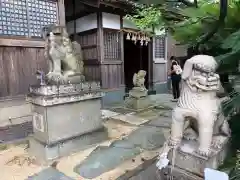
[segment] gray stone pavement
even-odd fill
[[[155,160],[153,163],[146,168],[141,171],[135,175],[128,179],[131,180],[161,180],[157,171],[158,171],[156,165],[155,166],[156,162]]]
[[[152,128],[160,129],[165,128],[169,128],[171,121],[170,114],[171,116],[171,110],[175,105],[175,103],[171,102],[171,95],[167,94],[159,94],[157,95],[150,95],[151,100],[155,102],[158,106],[162,106],[167,107],[166,115],[160,116],[139,126],[143,127]],[[121,176],[118,176],[117,180],[123,180],[127,179],[134,180],[160,180],[157,174],[157,170],[155,164],[156,158],[155,154],[152,159],[146,160],[141,160],[144,162],[140,166],[130,171],[126,171],[126,173]],[[10,129],[0,130],[0,138],[4,138],[3,141],[10,141],[16,138],[20,138],[32,132],[31,122],[30,124],[25,124],[25,127],[18,126],[14,126]],[[159,138],[159,142],[161,139],[160,145],[161,147],[165,139],[158,136],[158,134],[154,135],[154,131],[151,131],[151,133],[145,137],[142,136],[136,139],[136,135],[129,141],[131,145],[138,145],[143,150],[146,145],[148,148],[148,143],[155,143]],[[60,168],[56,174],[56,178],[59,177],[59,173],[63,173],[67,176],[71,175],[71,172],[68,175],[68,171]],[[33,179],[43,172],[42,170],[41,172],[36,174],[36,176],[30,177]],[[80,159],[74,166],[81,164]],[[159,147],[157,144],[156,146],[158,149]],[[155,111],[159,111],[156,108]],[[65,165],[65,162],[61,163]],[[128,159],[131,161],[132,158]],[[46,180],[50,178],[45,178]],[[106,157],[109,155],[105,155]],[[94,161],[93,163],[92,165],[94,165]],[[72,171],[74,171],[73,167]],[[118,162],[121,163],[123,162]],[[53,178],[55,177],[50,177]]]

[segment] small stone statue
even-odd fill
[[[227,136],[230,134],[229,131],[228,124],[225,118],[221,113],[220,99],[216,97],[216,93],[219,89],[220,85],[219,75],[215,73],[217,67],[217,63],[213,57],[205,55],[197,55],[186,61],[183,71],[182,76],[182,90],[181,95],[175,108],[172,113],[172,122],[170,139],[169,146],[178,146],[180,143],[183,136],[184,135],[186,139],[195,139],[198,135],[199,147],[195,152],[202,156],[209,156],[211,152],[210,151],[211,144],[216,145],[217,143],[213,137],[214,134],[219,134]],[[185,123],[187,119],[192,123],[186,125]]]
[[[79,83],[84,80],[83,71],[83,60],[81,46],[76,42],[71,42],[68,36],[68,34],[65,27],[55,25],[51,25],[47,30],[47,35],[43,35],[46,39],[45,50],[45,56],[48,60],[49,71],[46,77],[47,82],[51,84],[60,84]]]
[[[139,72],[134,74],[133,79],[133,83],[134,87],[129,91],[129,96],[125,101],[125,106],[128,108],[136,110],[141,110],[147,108],[149,108],[152,104],[148,96],[148,91],[145,86],[144,84],[145,82],[146,71],[142,70],[139,70]]]
[[[146,72],[147,71],[141,70],[140,69],[138,73],[134,73],[133,80],[134,89],[138,89],[142,91],[145,91],[146,90],[145,86],[144,82],[145,84],[145,80]]]

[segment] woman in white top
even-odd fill
[[[181,74],[176,73],[176,69],[173,67],[179,66],[179,64],[174,56],[171,56],[170,60],[171,62],[171,71],[169,73],[170,77],[171,75],[172,89],[173,97],[173,101],[177,101],[180,95],[180,88]]]

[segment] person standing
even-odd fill
[[[176,67],[177,68],[178,67],[180,68],[179,64],[175,57],[173,56],[170,57],[171,64],[171,68],[169,74],[171,78],[172,85],[172,89],[173,97],[172,101],[176,102],[178,99],[180,95],[180,87],[181,77],[181,73],[175,71],[177,71]],[[181,68],[180,71],[181,72]]]

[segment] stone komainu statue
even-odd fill
[[[43,32],[43,36],[46,42],[45,47],[45,56],[48,61],[49,72],[46,76],[46,81],[50,84],[61,84],[74,83],[78,83],[85,80],[83,73],[83,59],[81,47],[79,43],[73,42],[69,39],[68,34],[65,27],[60,26],[56,25],[51,25],[46,27]]]
[[[139,72],[134,74],[133,78],[133,82],[134,88],[140,88],[142,90],[146,90],[145,86],[144,82],[145,84],[145,81],[146,71],[142,70],[139,70]]]
[[[199,148],[197,149],[197,153],[204,156],[208,156],[210,153],[210,149],[211,145],[219,146],[218,142],[214,139],[214,135],[222,135],[226,136],[230,135],[228,124],[226,118],[222,115],[221,110],[221,103],[220,99],[216,97],[216,92],[220,89],[220,84],[219,75],[215,73],[217,67],[217,63],[213,57],[205,55],[197,55],[186,61],[183,71],[182,76],[182,91],[176,107],[175,108],[172,113],[172,122],[170,139],[169,145],[174,146],[179,144],[183,136],[187,139],[193,139],[198,138],[199,144]]]

